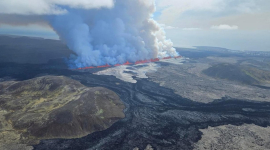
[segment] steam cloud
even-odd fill
[[[166,39],[165,33],[158,23],[151,18],[155,8],[154,1],[136,0],[114,0],[114,7],[104,8],[97,8],[88,10],[84,9],[68,8],[68,13],[61,15],[53,15],[48,18],[50,24],[60,37],[60,39],[64,41],[70,49],[74,51],[77,55],[70,58],[70,62],[72,62],[73,67],[95,66],[108,64],[113,65],[119,63],[124,63],[127,61],[134,62],[138,60],[142,60],[160,57],[173,56],[179,55],[173,47],[173,43],[169,40]]]

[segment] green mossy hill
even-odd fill
[[[217,78],[230,80],[233,81],[237,81],[245,84],[254,85],[262,85],[269,84],[270,82],[270,72],[253,67],[249,66],[244,66],[232,64],[217,64],[219,65],[215,65],[203,71],[203,73],[211,77]]]
[[[49,76],[45,76],[25,81],[17,82],[13,81],[9,82],[0,82],[0,146],[7,144],[26,144],[30,145],[37,144],[40,139],[69,138],[77,138],[85,136],[96,131],[100,131],[106,129],[118,120],[125,117],[123,112],[124,106],[117,94],[110,90],[101,87],[89,88],[76,81],[65,77]],[[5,140],[7,139],[13,139],[13,141]]]
[[[263,83],[270,84],[270,71],[267,71],[252,67],[244,67],[243,70],[246,74],[255,79],[261,83]]]

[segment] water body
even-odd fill
[[[202,134],[199,130],[211,126],[215,126],[231,124],[233,125],[250,124],[255,124],[264,127],[270,125],[270,103],[262,102],[254,102],[238,100],[218,100],[212,103],[206,104],[195,102],[177,95],[171,90],[160,86],[146,79],[138,79],[138,82],[135,84],[124,82],[112,76],[102,76],[94,75],[90,72],[81,72],[69,70],[62,66],[49,64],[47,65],[27,65],[9,64],[0,64],[0,78],[9,77],[19,80],[23,80],[30,79],[37,76],[44,75],[62,75],[67,76],[79,81],[83,84],[90,87],[101,86],[112,90],[118,94],[126,105],[125,113],[126,117],[116,123],[111,127],[104,131],[94,133],[82,138],[74,139],[64,139],[42,140],[40,144],[33,147],[37,150],[59,150],[63,149],[74,150],[86,149],[93,150],[97,149],[102,150],[113,150],[111,149],[124,150],[133,149],[134,147],[145,148],[147,144],[151,144],[156,150],[166,150],[193,149],[193,143],[197,142],[201,138]]]

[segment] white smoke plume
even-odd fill
[[[162,26],[152,19],[152,15],[155,10],[155,0],[27,0],[27,2],[19,0],[0,0],[0,18],[7,18],[0,21],[0,23],[17,24],[22,25],[34,23],[46,24],[48,22],[51,27],[56,31],[59,36],[76,55],[70,57],[70,66],[75,68],[79,67],[103,65],[108,64],[112,65],[125,63],[127,61],[134,62],[138,60],[142,60],[160,57],[174,56],[178,55],[173,47],[173,43],[169,40],[166,39],[166,36]],[[44,18],[45,22],[40,20]],[[10,19],[15,16],[15,19]]]
[[[77,55],[72,57],[70,62],[75,62],[73,67],[95,66],[108,64],[113,65],[119,63],[121,64],[127,61],[134,62],[138,60],[142,60],[160,57],[173,56],[177,56],[177,53],[173,47],[173,43],[169,40],[167,40],[164,31],[157,22],[150,18],[155,10],[155,5],[153,0],[114,0],[114,7],[106,7],[95,9],[82,9],[66,8],[68,13],[61,15],[51,15],[48,19],[52,28],[56,31],[62,41],[63,40],[67,44],[70,49],[74,51]]]

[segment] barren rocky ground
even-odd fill
[[[227,125],[215,127],[209,127],[206,129],[199,130],[204,133],[203,134],[202,139],[195,145],[195,149],[193,150],[269,150],[270,148],[270,127],[263,127],[257,126],[253,124],[249,125],[245,124],[241,126]]]
[[[202,71],[209,68],[213,64],[222,63],[227,59],[223,58],[216,58],[215,60],[212,58],[205,58],[192,61],[190,59],[181,65],[170,64],[164,67],[160,67],[156,72],[147,73],[147,75],[150,79],[149,80],[153,81],[160,84],[160,85],[174,90],[178,94],[186,98],[196,101],[206,103],[212,102],[215,100],[224,98],[231,99],[241,99],[259,101],[270,101],[270,90],[266,89],[233,81],[225,80],[209,77],[202,73]],[[230,59],[231,63],[235,63],[237,60],[231,61]]]
[[[170,64],[165,67],[161,67],[155,72],[146,73],[150,80],[160,84],[160,85],[174,90],[175,93],[192,100],[205,103],[209,103],[219,99],[243,99],[251,101],[270,101],[270,88],[261,88],[257,86],[249,85],[243,83],[210,77],[204,74],[203,71],[214,65],[221,64],[235,64],[240,63],[240,65],[251,66],[256,66],[261,69],[266,70],[270,69],[267,64],[261,62],[256,58],[246,59],[242,58],[212,57],[205,58],[188,60],[183,65],[176,65]],[[230,125],[226,125],[214,127],[210,127],[200,130],[203,134],[201,139],[194,146],[194,150],[261,150],[270,149],[270,127],[262,127],[252,124],[251,125],[245,124],[240,126]],[[253,109],[243,108],[246,112],[253,111]],[[268,81],[262,81],[265,83],[261,83],[267,85]]]

